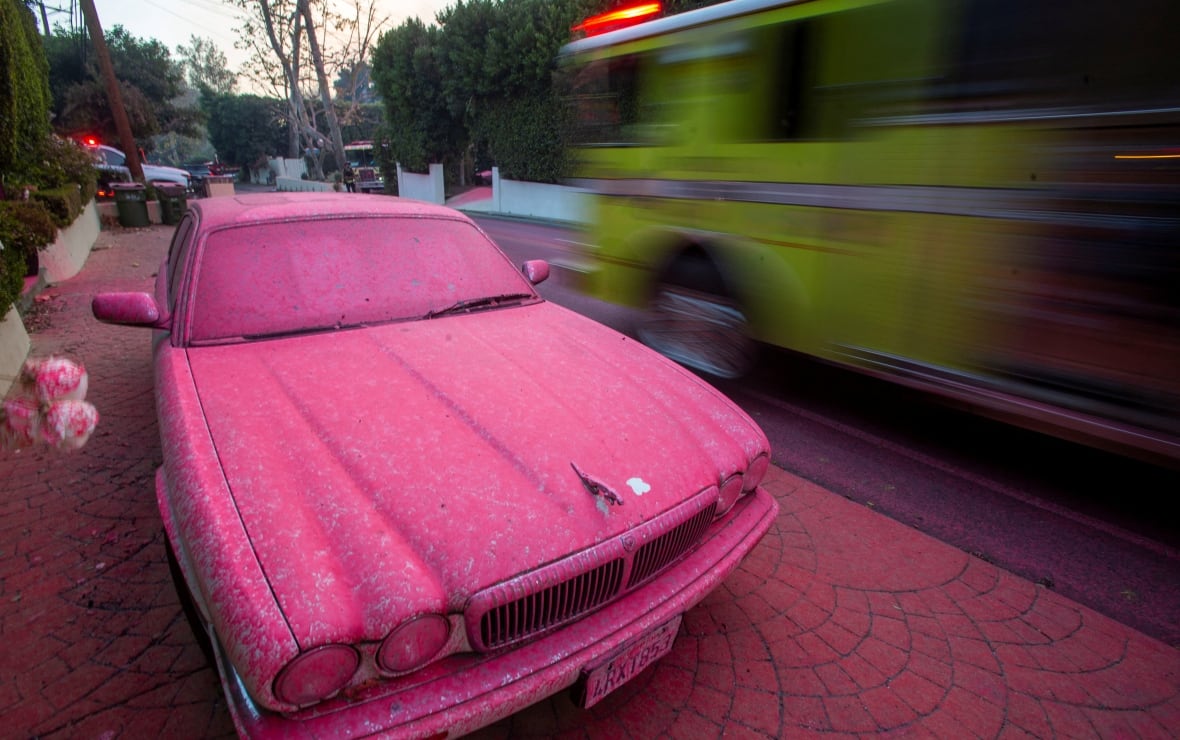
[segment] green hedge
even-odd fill
[[[4,242],[0,238],[0,283],[0,320],[5,315],[19,296],[23,288],[27,265],[26,258],[23,252],[3,246]]]
[[[82,211],[85,202],[82,197],[81,187],[77,185],[68,185],[48,190],[38,190],[32,193],[33,198],[47,211],[55,225],[59,228],[64,228],[72,224]]]
[[[500,168],[501,176],[508,179],[545,183],[558,183],[567,175],[568,167],[567,149],[562,138],[566,108],[553,94],[543,93],[535,96],[500,100],[485,105],[473,126],[473,138],[478,141],[485,141],[490,155]]]
[[[30,265],[35,264],[36,253],[53,243],[57,237],[58,229],[49,212],[41,203],[34,201],[0,201],[0,242],[4,247],[0,264],[0,304],[6,314],[9,306],[19,298]]]

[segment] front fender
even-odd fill
[[[272,689],[274,675],[299,653],[299,648],[272,593],[242,523],[221,470],[183,350],[161,347],[157,356],[156,397],[164,463],[157,477],[157,500],[161,516],[197,607],[215,632],[248,692],[262,705],[279,710],[295,709],[277,700]]]

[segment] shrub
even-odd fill
[[[10,185],[35,185],[38,189],[31,194],[42,201],[59,201],[46,204],[57,226],[62,227],[68,226],[81,213],[81,209],[94,197],[96,186],[96,171],[92,154],[76,142],[53,135],[44,138],[5,178]],[[64,198],[66,203],[59,202]]]
[[[48,188],[60,187],[69,184],[81,185],[94,178],[94,159],[92,154],[77,142],[54,135],[44,139],[37,153],[38,168],[34,172],[36,184]]]
[[[4,247],[0,254],[0,312],[6,313],[20,295],[25,277],[37,263],[37,251],[51,244],[57,237],[57,228],[46,209],[34,201],[0,201],[0,243]]]
[[[49,213],[42,204],[34,201],[0,201],[0,243],[4,243],[6,251],[13,251],[21,255],[26,265],[35,263],[37,251],[43,249],[55,241],[58,229]]]
[[[19,296],[23,288],[25,275],[27,271],[27,261],[24,254],[14,249],[10,249],[6,247],[2,237],[0,237],[0,320],[5,315]]]
[[[473,139],[486,142],[504,178],[546,183],[561,182],[569,167],[562,135],[566,110],[558,99],[548,93],[532,96],[523,96],[486,103],[473,127]]]
[[[46,209],[56,226],[64,228],[71,224],[81,212],[83,205],[80,185],[69,184],[62,187],[46,190],[40,189],[32,193],[32,197]]]

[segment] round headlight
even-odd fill
[[[743,489],[743,476],[739,473],[735,473],[728,478],[721,484],[716,513],[717,518],[722,516],[728,512],[736,502]]]
[[[450,622],[444,616],[437,614],[425,614],[410,620],[398,626],[383,641],[377,653],[377,663],[382,670],[395,673],[409,671],[424,665],[434,658],[447,642],[450,635]]]
[[[752,461],[748,467],[744,477],[743,491],[748,492],[753,491],[762,481],[770,466],[770,456],[764,453],[759,455]]]
[[[345,645],[334,644],[322,646],[301,654],[285,666],[275,679],[274,688],[276,697],[286,703],[301,706],[312,704],[330,697],[344,687],[353,676],[359,664],[359,655],[353,648]]]

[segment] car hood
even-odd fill
[[[704,382],[632,340],[555,305],[544,303],[473,314],[260,342],[188,349],[193,377],[228,485],[259,562],[298,640],[318,641],[348,637],[346,624],[361,625],[368,638],[379,638],[393,617],[429,607],[457,611],[475,591],[619,534],[742,468],[767,442],[752,420]],[[620,495],[624,503],[613,506],[589,492],[573,466]]]

